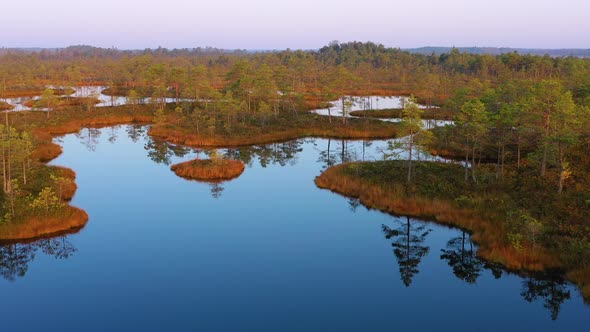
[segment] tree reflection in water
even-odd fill
[[[394,254],[398,263],[402,281],[407,288],[411,285],[413,277],[419,273],[418,267],[423,257],[427,255],[429,251],[429,247],[424,244],[426,237],[432,230],[426,228],[426,223],[412,223],[409,217],[406,217],[406,223],[402,222],[395,230],[383,224],[382,229],[385,234],[386,239],[393,240],[392,244]]]
[[[240,160],[246,164],[250,165],[255,158],[258,158],[259,162],[262,167],[266,167],[269,165],[275,165],[286,166],[287,164],[294,165],[297,163],[297,157],[299,153],[303,151],[302,145],[307,141],[303,139],[285,142],[260,145],[256,145],[244,147],[232,148],[227,149],[223,154],[226,159]]]
[[[470,234],[468,235],[466,240],[466,232],[462,230],[462,236],[451,239],[447,244],[447,249],[442,249],[441,259],[446,260],[449,266],[452,267],[454,275],[458,278],[468,283],[473,284],[476,282],[481,273],[484,263],[481,259],[477,257],[473,249],[473,245]],[[467,250],[466,248],[467,243],[469,248]]]
[[[128,125],[126,128],[126,132],[129,138],[135,143],[139,141],[141,139],[145,137],[146,131],[146,126],[142,125]]]
[[[401,222],[395,229],[385,225],[381,225],[386,239],[391,240],[403,284],[408,288],[411,284],[413,279],[419,272],[418,267],[422,260],[429,252],[429,246],[425,244],[428,235],[432,230],[427,228],[427,224],[419,221],[413,221],[407,216],[405,222]],[[441,249],[441,260],[446,261],[451,268],[454,275],[459,279],[469,284],[476,284],[478,280],[484,271],[489,271],[496,280],[504,275],[505,270],[500,264],[489,262],[476,256],[476,249],[471,239],[471,235],[461,230],[461,235],[448,241],[445,249]],[[557,320],[562,304],[571,297],[569,285],[562,276],[556,275],[544,274],[533,277],[523,278],[521,296],[528,302],[543,301],[543,306],[549,310],[551,319]],[[349,199],[348,202],[352,211],[358,209],[359,203],[357,199]]]
[[[543,300],[543,306],[549,310],[552,320],[557,320],[562,304],[571,297],[567,283],[561,278],[538,279],[530,278],[522,282],[522,288],[521,295],[526,301],[531,302],[541,299]]]
[[[66,236],[55,237],[57,238],[39,240],[29,243],[13,243],[0,246],[0,274],[5,280],[14,281],[18,278],[25,276],[29,267],[29,263],[33,261],[39,251],[48,256],[53,256],[57,259],[67,259],[75,254],[77,250],[68,240]]]
[[[79,132],[75,134],[82,144],[90,151],[96,151],[96,148],[99,143],[99,141],[101,134],[101,129],[93,128],[82,128]]]
[[[151,137],[147,136],[146,141],[144,148],[148,153],[149,158],[156,163],[162,163],[166,165],[171,165],[171,158],[176,157],[183,157],[190,153],[192,150],[186,147],[175,145],[164,141],[160,141],[152,139]]]
[[[212,197],[216,199],[220,198],[221,197],[223,192],[226,189],[221,186],[221,182],[212,182],[214,183],[210,183],[210,192]]]

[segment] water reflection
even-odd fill
[[[189,148],[172,144],[164,141],[155,140],[150,137],[149,136],[144,146],[144,148],[148,153],[149,158],[156,163],[161,163],[166,165],[170,165],[173,157],[177,157],[181,158],[193,151]]]
[[[473,249],[473,243],[471,240],[471,236],[462,231],[462,235],[448,241],[447,245],[447,249],[441,249],[442,253],[440,257],[442,260],[446,260],[448,264],[452,269],[455,276],[461,280],[474,285],[481,274],[481,271],[484,266],[484,262],[478,257]]]
[[[406,287],[410,286],[415,275],[419,273],[418,267],[423,257],[427,255],[430,249],[425,243],[426,237],[432,230],[427,228],[427,224],[420,222],[411,222],[410,218],[406,216],[406,223],[402,221],[393,229],[386,225],[381,225],[386,239],[391,240],[394,254],[397,260],[402,281]]]
[[[404,219],[396,219],[396,224],[393,228],[382,224],[382,229],[386,239],[392,241],[393,251],[398,265],[402,283],[407,287],[411,286],[413,280],[420,271],[419,266],[423,258],[429,254],[430,248],[426,243],[428,234],[433,230],[427,228],[427,223],[406,217]],[[465,231],[461,231],[460,236],[452,238],[448,241],[445,249],[441,249],[440,259],[444,261],[451,267],[453,275],[468,284],[475,284],[484,272],[489,272],[496,280],[507,274],[505,269],[500,264],[489,262],[476,256],[476,248],[471,239],[471,235]],[[563,303],[571,298],[570,284],[559,274],[545,273],[532,276],[523,277],[521,293],[522,298],[530,303],[542,301],[543,305],[549,311],[552,321],[557,319]],[[357,199],[349,199],[348,202],[352,211],[356,211],[360,203]]]
[[[226,159],[232,159],[239,160],[250,166],[254,160],[258,159],[259,163],[263,168],[269,165],[277,165],[284,166],[289,165],[293,166],[297,164],[297,155],[303,151],[302,145],[311,140],[302,139],[292,141],[251,146],[225,149],[222,153]]]
[[[29,264],[35,259],[36,255],[39,251],[48,256],[52,256],[58,259],[67,259],[74,255],[77,251],[75,247],[67,238],[67,236],[60,236],[55,238],[43,239],[28,243],[13,243],[0,246],[0,274],[6,280],[13,281],[25,276],[29,268]]]
[[[82,144],[90,151],[95,151],[100,139],[102,132],[100,129],[94,128],[84,128],[75,134]]]
[[[147,130],[145,125],[127,125],[125,131],[133,143],[137,142],[141,139],[145,137]]]
[[[562,304],[571,297],[567,282],[558,277],[552,277],[548,279],[539,279],[529,278],[522,282],[522,290],[521,295],[526,301],[531,302],[539,300],[543,300],[543,306],[549,310],[552,320],[557,320]]]
[[[217,199],[221,197],[223,192],[226,189],[221,186],[221,182],[212,182],[214,183],[210,183],[210,190],[211,196],[215,199]]]

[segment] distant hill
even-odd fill
[[[590,49],[537,49],[517,48],[483,47],[456,47],[458,51],[464,53],[497,55],[516,52],[520,54],[538,55],[542,56],[547,55],[554,57],[565,57],[569,56],[590,58]],[[429,55],[433,53],[438,54],[449,53],[454,47],[421,47],[419,48],[408,48],[403,50],[414,53]]]

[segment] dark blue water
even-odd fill
[[[17,244],[1,247],[0,312],[2,331],[333,331],[415,330],[468,331],[518,330],[543,331],[587,331],[590,324],[590,308],[585,305],[577,289],[557,277],[536,279],[512,274],[476,258],[468,234],[431,223],[367,210],[358,202],[315,187],[313,180],[327,164],[353,159],[379,158],[378,148],[386,144],[312,139],[221,152],[249,163],[243,175],[233,181],[215,185],[184,180],[175,176],[167,165],[207,153],[150,141],[140,127],[122,126],[65,136],[61,141],[65,153],[53,163],[75,169],[79,188],[72,203],[86,210],[90,217],[88,225],[76,234],[25,244]]]

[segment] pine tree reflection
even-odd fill
[[[427,236],[431,230],[426,228],[427,224],[420,222],[416,223],[412,223],[409,217],[406,217],[406,222],[399,225],[396,229],[392,229],[386,225],[382,225],[382,229],[385,234],[386,239],[393,240],[392,245],[394,249],[393,251],[398,263],[402,281],[407,288],[411,285],[413,277],[419,273],[418,267],[423,257],[427,255],[429,251],[429,247],[424,245]]]
[[[451,266],[455,275],[460,279],[472,284],[476,282],[481,273],[484,264],[482,260],[477,257],[473,249],[473,245],[470,234],[466,239],[466,232],[462,231],[462,236],[449,240],[447,244],[447,249],[442,249],[441,259],[446,260],[449,266]],[[470,247],[466,250],[466,244]]]
[[[531,302],[535,301],[538,299],[542,299],[544,303],[543,306],[549,310],[552,320],[556,320],[558,318],[561,307],[564,301],[570,299],[571,295],[567,287],[567,284],[563,279],[559,278],[539,279],[530,278],[522,282],[522,289],[521,294],[526,301]]]
[[[220,198],[225,188],[222,187],[220,182],[213,182],[215,183],[210,183],[210,192],[212,197],[216,199]]]
[[[5,280],[14,281],[18,278],[26,276],[30,263],[35,259],[36,253],[40,250],[44,255],[53,256],[58,259],[67,259],[75,254],[78,250],[68,241],[66,236],[61,236],[50,239],[43,239],[28,243],[15,243],[5,244],[0,246],[0,274]]]
[[[148,157],[153,161],[157,163],[162,163],[166,165],[171,165],[171,157],[183,157],[191,152],[191,149],[184,147],[176,145],[163,141],[159,141],[155,140],[148,136],[145,143],[144,148],[148,153]]]
[[[129,125],[126,127],[126,131],[129,138],[135,143],[139,141],[140,139],[144,137],[146,131],[145,126],[141,125]]]

